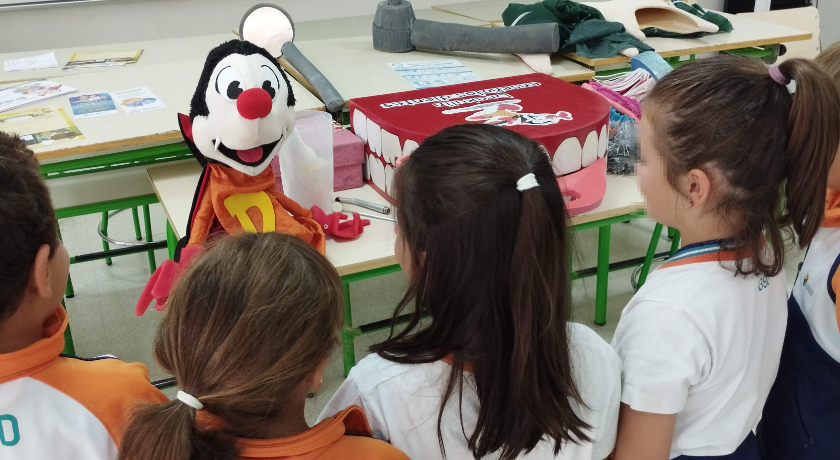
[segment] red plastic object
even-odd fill
[[[337,212],[326,215],[322,209],[314,205],[311,209],[314,218],[322,227],[325,234],[347,239],[353,239],[363,232],[365,226],[370,225],[370,220],[364,219],[357,213],[353,213],[353,217],[349,221],[346,214]]]

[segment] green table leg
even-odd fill
[[[145,224],[146,240],[148,242],[153,242],[152,228],[151,224],[150,209],[148,204],[143,205],[144,219]],[[154,251],[150,250],[148,253],[149,263],[150,269],[150,273],[154,273],[156,269],[156,261]],[[136,210],[136,207],[131,209]]]
[[[673,238],[671,247],[670,252],[670,256],[672,256],[676,253],[680,246],[681,235],[680,234],[678,230],[674,229],[673,230]]]
[[[75,355],[75,348],[69,323],[68,321],[68,325],[64,333],[65,344],[62,353],[71,355]],[[64,300],[61,301],[62,307],[66,310],[66,306]]]
[[[604,325],[606,321],[608,287],[609,265],[610,240],[611,234],[611,225],[599,226],[599,240],[596,287],[596,304],[595,323],[599,325]]]
[[[174,261],[175,251],[177,246],[178,240],[170,224],[167,219],[166,225],[166,229],[167,245],[169,259],[173,259]]]
[[[103,235],[108,235],[108,224],[109,214],[107,210],[102,212],[101,230]],[[103,239],[102,241],[103,250],[107,251],[110,250],[109,243]],[[112,258],[106,258],[105,261],[106,265],[112,265]]]
[[[350,283],[342,281],[342,285],[344,298],[344,313],[343,326],[341,332],[341,338],[343,359],[344,375],[347,376],[352,368],[355,364],[355,356],[354,339],[359,333],[358,329],[354,329],[352,323],[352,310],[350,296]]]
[[[141,227],[140,226],[138,208],[133,206],[131,209],[134,226],[135,232],[135,236],[137,241],[141,241],[142,239]]]
[[[651,265],[655,254],[657,245],[660,239],[663,228],[662,224],[657,223],[656,225],[648,248],[642,268],[639,274],[637,289],[641,288],[645,282],[650,270]]]

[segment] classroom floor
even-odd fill
[[[88,357],[111,353],[126,361],[141,362],[147,365],[153,381],[168,376],[156,366],[152,357],[152,343],[161,314],[151,309],[142,317],[135,316],[133,310],[140,293],[150,275],[147,254],[143,253],[114,258],[111,267],[100,261],[71,265],[70,272],[76,296],[66,301],[76,351],[79,356]],[[611,340],[622,309],[633,295],[630,279],[633,268],[611,273],[609,277],[608,312],[606,325],[598,326],[594,324],[595,277],[574,281],[572,286],[573,320],[590,326],[607,341]],[[351,297],[354,308],[354,324],[363,324],[390,317],[393,308],[402,296],[405,280],[401,272],[351,284]],[[613,225],[611,257],[612,262],[645,255],[654,223],[647,220],[637,220],[630,223]],[[60,220],[60,225],[65,244],[72,255],[100,251],[103,247],[96,233],[99,215],[91,215]],[[307,402],[307,421],[313,423],[324,405],[343,380],[341,356],[337,349],[326,370],[321,391]],[[596,260],[598,231],[591,230],[575,234],[575,268],[594,267]],[[132,241],[134,234],[130,213],[124,212],[110,219],[109,233],[114,239]],[[387,337],[387,330],[356,338],[357,359],[364,357],[370,345]],[[154,240],[165,240],[165,219],[159,204],[151,205]],[[789,252],[786,270],[789,287],[794,282],[797,265],[805,253],[794,248]],[[663,236],[656,252],[668,251],[670,240]],[[166,249],[155,252],[158,264],[166,258]],[[164,392],[172,398],[176,389],[171,388]]]

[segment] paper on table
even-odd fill
[[[145,87],[127,90],[112,92],[110,93],[117,105],[121,106],[124,111],[128,114],[132,114],[156,110],[168,107],[147,88]]]
[[[37,148],[71,140],[85,139],[84,137],[61,108],[47,107],[26,110],[0,115],[0,131],[16,133],[30,148]]]
[[[96,92],[92,93],[88,93],[77,96],[70,97],[69,100],[75,118],[86,118],[98,116],[115,114],[118,112],[111,96],[106,92]]]
[[[73,54],[68,62],[64,66],[63,70],[67,70],[97,67],[120,66],[137,62],[143,50],[117,51],[101,51],[79,52]]]
[[[24,83],[5,88],[0,91],[0,112],[20,107],[32,103],[75,92],[77,89],[49,80],[38,80]]]
[[[440,60],[438,61],[421,61],[388,63],[394,70],[417,89],[429,88],[476,81],[482,80],[479,76],[464,66],[458,60]]]
[[[26,70],[31,70],[56,67],[59,66],[53,51],[42,55],[31,57],[17,59],[4,61],[4,70],[8,72]]]

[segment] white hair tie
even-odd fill
[[[185,392],[179,390],[176,395],[177,399],[189,406],[197,410],[203,409],[203,404],[195,397]]]
[[[532,188],[539,187],[539,184],[534,174],[532,173],[528,173],[520,178],[516,183],[517,189],[521,192]]]

